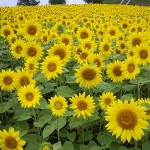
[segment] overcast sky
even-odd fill
[[[16,6],[18,0],[0,0],[0,6]],[[83,4],[84,3],[83,0],[67,0],[65,1],[69,4]],[[48,4],[48,0],[40,0],[40,5],[44,5]]]

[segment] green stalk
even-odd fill
[[[120,84],[120,99],[122,96],[122,81]]]
[[[60,141],[60,137],[59,128],[59,119],[57,119],[57,130],[58,142]]]
[[[82,136],[83,146],[84,144],[84,121],[82,117]]]
[[[134,142],[135,150],[138,150],[137,141],[134,140]]]
[[[140,90],[139,79],[137,77],[137,87],[138,99],[140,99],[141,95],[140,94]]]

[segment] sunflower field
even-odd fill
[[[26,6],[6,7],[0,7],[0,149],[3,150],[100,150],[148,150],[150,146],[150,35],[150,7],[140,6],[117,5],[101,4],[85,4],[81,5]]]

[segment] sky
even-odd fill
[[[6,6],[16,6],[18,0],[0,0],[0,6],[3,6],[1,7]],[[67,4],[82,4],[85,2],[82,0],[66,0]],[[40,4],[38,5],[44,5],[48,4],[48,0],[40,0]]]

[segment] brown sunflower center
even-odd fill
[[[127,68],[129,73],[132,73],[135,69],[135,64],[131,63],[129,63]]]
[[[116,32],[113,30],[111,30],[110,33],[110,35],[114,36]]]
[[[132,56],[134,56],[134,52],[131,51],[130,54],[130,56],[134,57]]]
[[[117,117],[117,121],[120,127],[122,127],[124,129],[130,130],[134,128],[136,126],[137,122],[137,116],[133,111],[128,109],[123,109],[125,110],[121,110],[118,114]]]
[[[6,29],[4,31],[4,35],[6,36],[10,35],[10,30]]]
[[[82,51],[79,47],[77,50],[77,54],[80,54]]]
[[[90,43],[86,43],[85,46],[85,48],[89,50],[91,48],[91,44]]]
[[[97,67],[100,67],[101,63],[99,59],[95,59],[94,62],[95,64],[96,62]]]
[[[150,115],[150,109],[149,109],[147,110],[146,111],[146,115]]]
[[[88,33],[85,31],[81,32],[80,38],[81,37],[83,39],[89,38],[88,37]]]
[[[63,49],[57,49],[56,51],[55,49],[54,55],[56,55],[60,57],[62,60],[66,55],[65,50]]]
[[[138,38],[134,38],[132,41],[133,46],[136,47],[138,44],[139,46],[142,41]]]
[[[29,49],[28,47],[27,54],[32,57],[36,55],[37,51],[34,47],[30,47]]]
[[[85,101],[80,100],[77,104],[79,110],[86,110],[87,108],[87,103],[83,102]]]
[[[29,64],[29,69],[32,70],[34,69],[34,64],[30,63],[32,64]]]
[[[18,45],[15,47],[15,49],[16,53],[20,54],[22,50],[22,46]]]
[[[35,35],[37,31],[37,30],[36,26],[32,25],[28,26],[27,30],[28,34],[33,35]]]
[[[148,56],[148,54],[147,50],[140,50],[140,53],[139,54],[142,59],[146,59]]]
[[[110,104],[110,99],[108,98],[105,99],[105,104],[108,105]]]
[[[17,143],[16,139],[15,139],[12,137],[8,137],[7,139],[6,137],[5,143],[6,147],[11,149],[15,149],[17,147]]]
[[[121,44],[120,46],[122,50],[123,49],[125,48],[125,44]]]
[[[62,41],[65,45],[68,45],[69,44],[69,40],[67,38],[63,38]]]
[[[22,15],[21,17],[20,15],[19,20],[22,21],[23,19]]]
[[[25,97],[27,101],[31,101],[35,98],[34,97],[33,93],[29,92],[25,94]]]
[[[123,24],[123,28],[127,28],[128,25],[125,23]]]
[[[88,55],[87,53],[81,53],[80,58],[82,59],[86,59]]]
[[[13,81],[12,77],[8,76],[5,76],[3,79],[4,84],[9,85],[13,82]]]
[[[107,51],[109,50],[109,45],[107,44],[104,45],[104,50]]]
[[[94,70],[90,69],[87,69],[82,72],[82,77],[86,80],[93,80],[96,76],[96,72]]]
[[[43,41],[46,42],[47,42],[48,39],[47,36],[43,36]]]
[[[48,64],[47,69],[51,72],[55,71],[56,69],[56,64],[53,62],[52,62]]]
[[[29,78],[25,76],[22,76],[20,80],[20,82],[21,86],[25,86],[29,84],[30,84]]]
[[[113,68],[113,72],[115,76],[119,76],[118,77],[122,75],[121,67],[119,66],[117,66]]]
[[[61,110],[63,106],[61,102],[57,101],[58,102],[55,102],[54,106],[56,110]]]
[[[11,41],[13,44],[16,40],[17,39],[13,37],[11,40]]]
[[[138,31],[141,32],[142,30],[142,28],[140,27],[138,27]]]

